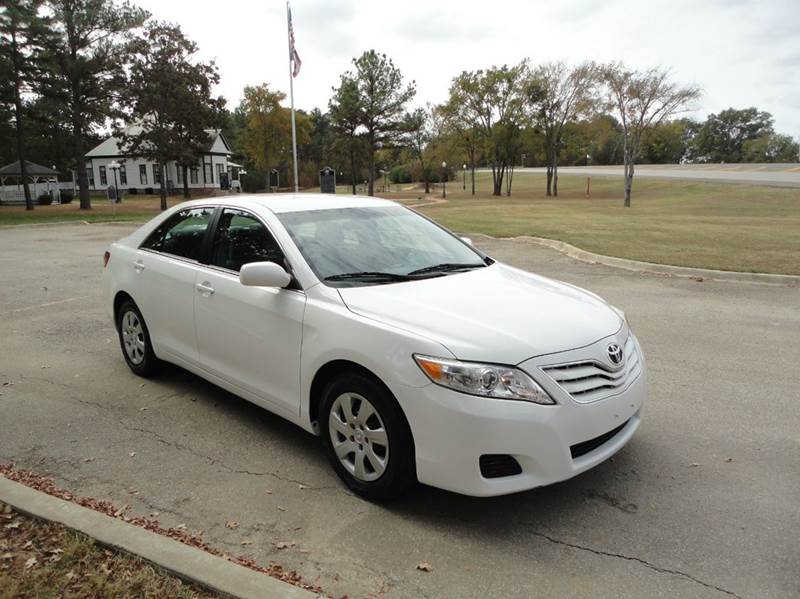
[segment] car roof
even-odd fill
[[[231,195],[219,196],[186,202],[180,205],[181,208],[196,205],[207,205],[211,203],[233,207],[250,208],[264,208],[274,213],[278,213],[345,208],[368,207],[384,207],[397,205],[395,202],[379,198],[361,196],[312,193],[270,193],[266,194]]]

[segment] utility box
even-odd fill
[[[319,171],[319,180],[321,193],[325,193],[336,194],[336,174],[335,169],[327,166]]]

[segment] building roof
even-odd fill
[[[27,176],[57,176],[59,172],[51,168],[34,163],[27,160],[25,162],[26,166]],[[0,168],[0,176],[7,177],[18,177],[22,176],[21,169],[21,162],[18,160]]]
[[[119,147],[120,137],[116,136],[110,136],[86,153],[86,158],[112,157],[118,157],[128,155],[121,152]],[[231,155],[232,152],[228,143],[221,131],[217,129],[206,129],[205,131],[209,134],[211,141],[206,151],[208,153]],[[128,125],[124,130],[127,135],[136,135],[140,133],[142,129],[142,125]]]

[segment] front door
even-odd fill
[[[276,408],[297,416],[300,404],[299,373],[303,314],[306,296],[301,290],[270,288],[246,287],[239,282],[238,273],[242,265],[250,262],[271,261],[287,268],[283,253],[272,235],[260,219],[246,211],[226,208],[220,216],[211,246],[209,266],[201,269],[196,279],[195,302],[195,323],[201,365],[212,373],[264,399],[266,408]]]

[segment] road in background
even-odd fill
[[[109,242],[131,231],[131,226],[67,225],[0,229],[0,461],[52,475],[58,484],[74,492],[130,506],[129,515],[150,515],[166,526],[184,525],[220,549],[293,568],[337,597],[363,598],[582,597],[780,598],[800,596],[800,437],[800,374],[800,288],[720,283],[649,276],[574,261],[558,253],[517,240],[477,241],[493,257],[594,290],[625,310],[644,347],[649,369],[649,397],[641,427],[629,445],[611,460],[568,482],[506,497],[476,500],[422,486],[404,499],[384,506],[367,503],[346,491],[325,460],[317,439],[291,424],[178,368],[169,368],[158,378],[144,381],[129,372],[101,300],[102,255]],[[416,569],[420,562],[432,564],[432,573]]]
[[[784,187],[800,187],[800,164],[758,164],[694,165],[635,165],[635,177],[687,180],[693,181],[738,183]],[[600,176],[623,176],[623,166],[579,166],[575,167],[559,166],[558,171],[559,175]],[[516,167],[515,173],[546,173],[545,167],[527,168]]]

